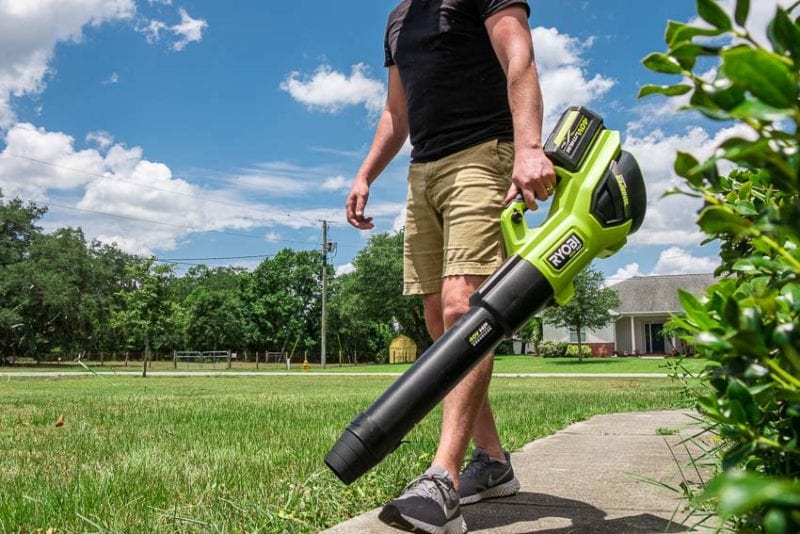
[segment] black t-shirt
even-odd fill
[[[485,25],[486,18],[502,9],[518,3],[530,13],[527,0],[404,0],[389,15],[385,41],[385,66],[397,65],[407,101],[413,161],[420,162],[435,160],[481,142],[492,139],[513,140],[513,125],[508,100],[506,77],[492,47]]]

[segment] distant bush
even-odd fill
[[[545,358],[551,358],[564,357],[567,355],[568,343],[556,341],[543,341],[540,346],[540,355]]]
[[[578,345],[574,344],[570,344],[566,350],[566,357],[578,357]],[[581,352],[584,357],[590,357],[592,354],[591,347],[585,344],[581,346]]]
[[[514,354],[513,345],[511,340],[503,340],[498,346],[495,350],[495,354],[499,354],[508,355]]]

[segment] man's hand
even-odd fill
[[[539,209],[536,200],[546,201],[552,194],[556,185],[556,174],[552,163],[541,148],[524,148],[515,151],[514,166],[512,176],[513,183],[505,198],[506,205],[512,201],[517,195],[521,193],[528,208],[533,211]]]
[[[356,178],[354,181],[346,203],[346,217],[348,222],[353,226],[361,230],[368,230],[374,227],[371,216],[368,218],[364,216],[364,210],[368,200],[369,194],[369,186],[366,180]]]

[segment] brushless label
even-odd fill
[[[489,321],[484,321],[479,327],[470,334],[466,340],[473,348],[477,348],[494,330],[494,328]]]
[[[574,257],[584,248],[584,243],[578,235],[579,234],[573,232],[548,256],[547,260],[554,269],[560,270]]]

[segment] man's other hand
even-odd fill
[[[364,216],[364,212],[369,196],[369,186],[366,181],[356,178],[354,181],[346,203],[346,217],[348,222],[353,226],[361,230],[368,230],[374,228],[371,217],[368,218]]]

